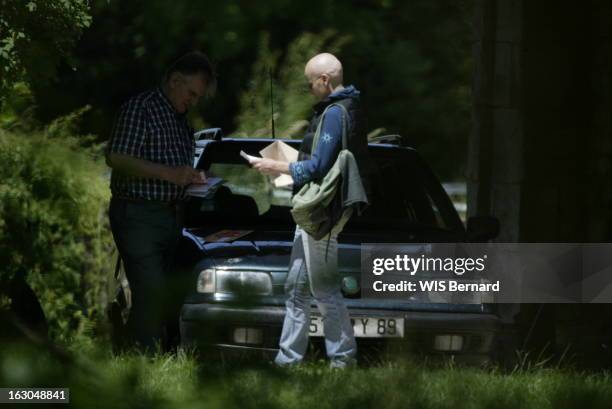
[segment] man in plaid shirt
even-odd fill
[[[166,72],[159,87],[132,98],[122,106],[108,143],[106,155],[108,165],[112,168],[111,183],[112,198],[109,210],[110,223],[114,239],[124,264],[132,296],[132,305],[127,325],[128,336],[130,341],[152,352],[162,338],[164,319],[169,307],[169,289],[171,269],[175,251],[182,230],[184,189],[187,184],[207,182],[204,174],[193,169],[194,145],[193,131],[185,115],[203,95],[210,95],[214,92],[216,81],[212,66],[204,53],[191,52],[178,59]]]

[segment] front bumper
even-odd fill
[[[499,327],[499,319],[495,314],[484,313],[413,311],[349,308],[350,317],[355,319],[371,317],[404,319],[404,338],[357,338],[358,348],[362,351],[372,348],[398,348],[420,354],[464,356],[468,362],[483,363],[491,354],[495,337]],[[225,350],[256,351],[272,354],[276,353],[285,314],[285,306],[257,306],[249,308],[210,303],[183,304],[180,321],[181,341],[184,345],[195,345],[220,348]],[[436,340],[449,335],[462,337],[461,350],[440,350]],[[248,340],[244,339],[245,331],[257,332],[257,336]],[[310,337],[314,347],[323,343],[321,338]],[[317,308],[313,306],[312,311],[313,316],[319,315]],[[242,342],[236,339],[241,338]]]

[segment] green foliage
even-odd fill
[[[0,128],[7,130],[27,132],[40,127],[34,115],[35,105],[33,96],[27,84],[23,82],[18,82],[11,87],[5,90],[4,99],[4,104],[1,105],[2,109],[0,112]]]
[[[213,386],[200,383],[198,379],[198,367],[193,355],[181,352],[176,355],[159,355],[151,357],[134,353],[116,356],[111,355],[109,350],[97,347],[60,354],[55,351],[45,351],[38,346],[23,344],[0,344],[0,384],[4,387],[33,387],[70,388],[70,407],[88,409],[117,409],[140,408],[146,409],[187,408],[226,408],[221,402],[222,391],[216,390]]]
[[[541,369],[508,374],[492,369],[463,368],[455,366],[433,367],[396,358],[377,366],[344,370],[329,369],[326,362],[314,362],[290,369],[281,369],[268,366],[230,366],[208,361],[198,362],[193,354],[181,351],[175,355],[142,356],[134,353],[114,356],[102,349],[87,349],[79,355],[68,354],[68,359],[21,345],[0,345],[0,383],[5,387],[70,387],[70,407],[79,408],[220,408],[296,408],[346,409],[383,407],[392,409],[429,408],[477,409],[481,408],[524,409],[608,408],[612,397],[612,384],[609,373],[593,373],[564,370]]]
[[[61,59],[69,56],[72,48],[84,29],[90,26],[89,4],[88,0],[0,0],[0,8],[2,12],[0,16],[0,95],[7,91],[15,81],[26,79],[30,82],[46,81],[52,78]]]
[[[300,120],[307,119],[309,103],[294,86],[302,83],[302,68],[311,54],[318,50],[336,51],[344,65],[345,83],[355,85],[362,93],[363,106],[367,114],[367,131],[384,128],[386,133],[399,133],[408,138],[443,179],[457,178],[462,174],[466,156],[471,114],[471,0],[444,2],[427,0],[393,1],[314,0],[306,2],[283,0],[260,2],[245,0],[202,2],[179,0],[120,1],[92,0],[93,25],[84,34],[75,51],[74,69],[60,68],[56,84],[36,85],[39,119],[48,119],[62,115],[90,102],[94,107],[85,119],[86,130],[106,140],[120,103],[133,95],[157,84],[167,64],[188,50],[199,49],[207,53],[217,66],[219,89],[213,100],[202,103],[195,115],[204,119],[196,121],[197,125],[221,126],[227,134],[269,134],[270,124],[268,69],[272,68],[276,91],[277,125],[281,136],[299,135]]]
[[[272,90],[274,98],[274,113],[275,127],[278,137],[301,137],[311,110],[312,105],[315,101],[307,91],[303,72],[305,63],[310,58],[316,54],[324,51],[338,53],[343,45],[350,40],[348,36],[340,35],[333,31],[327,30],[320,34],[308,33],[303,33],[290,43],[282,60],[280,50],[270,50],[269,33],[261,34],[258,57],[253,65],[248,88],[240,97],[240,111],[237,117],[237,125],[236,136],[270,137],[272,133],[270,87],[272,80]]]
[[[89,319],[99,314],[106,302],[106,284],[112,264],[110,257],[112,242],[107,224],[106,209],[109,195],[104,167],[100,158],[99,147],[87,147],[82,144],[88,139],[75,135],[76,122],[84,110],[54,121],[46,127],[27,131],[18,128],[12,130],[0,129],[0,161],[3,165],[0,172],[0,263],[3,267],[0,274],[9,275],[23,271],[41,301],[54,338],[66,338],[88,331]]]

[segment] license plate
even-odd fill
[[[362,338],[402,337],[404,336],[404,318],[384,318],[362,317],[357,318],[351,318],[353,325],[355,337]],[[321,337],[324,336],[323,327],[323,322],[321,316],[314,316],[310,317],[309,336]]]

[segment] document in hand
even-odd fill
[[[262,157],[289,163],[297,161],[298,155],[298,151],[282,141],[276,141],[259,151]],[[280,188],[291,188],[293,185],[293,180],[289,174],[283,174],[273,179],[274,186]],[[258,158],[247,154],[241,151],[240,153],[243,158],[245,158],[251,165],[261,158]]]
[[[185,191],[187,195],[204,198],[213,192],[222,184],[224,180],[218,177],[209,177],[206,183],[202,184],[195,184],[189,185]]]

